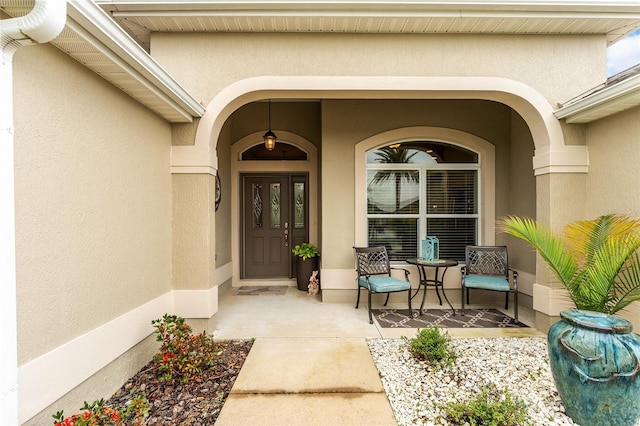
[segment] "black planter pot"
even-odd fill
[[[299,290],[304,291],[308,291],[309,280],[314,270],[318,270],[318,256],[304,260],[300,257],[296,257],[296,272],[297,286]]]

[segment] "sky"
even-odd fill
[[[610,46],[607,50],[607,76],[611,76],[620,72],[630,67],[640,63],[640,30],[639,30]]]

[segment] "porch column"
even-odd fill
[[[562,230],[566,224],[572,221],[586,219],[584,215],[586,210],[586,173],[549,173],[536,176],[537,212],[537,221],[550,225],[554,231],[558,232]],[[533,307],[536,313],[536,329],[547,332],[551,324],[559,320],[559,311],[573,307],[573,303],[567,298],[567,293],[563,286],[556,278],[538,254],[536,261],[536,282],[533,289]]]
[[[215,176],[208,173],[199,174],[172,174],[173,190],[173,282],[175,314],[187,319],[195,332],[207,331],[212,333],[214,324],[213,316],[218,310],[218,291],[215,280]]]

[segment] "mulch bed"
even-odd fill
[[[143,391],[150,404],[150,413],[143,424],[148,426],[185,425],[201,426],[214,424],[248,354],[253,342],[241,340],[221,342],[223,348],[219,360],[214,369],[206,371],[202,376],[187,383],[172,385],[165,382],[159,382],[157,378],[159,375],[152,361],[124,384],[105,404],[118,408],[125,407],[132,398]]]

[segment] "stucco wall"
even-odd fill
[[[221,196],[221,201],[218,209],[215,213],[215,226],[216,230],[215,253],[215,259],[216,267],[220,267],[225,264],[232,261],[231,244],[231,184],[230,161],[219,161],[219,167],[217,171],[219,175],[222,189]],[[218,158],[227,159],[230,155],[230,126],[224,126],[217,147]]]
[[[586,179],[586,191],[587,197],[585,217],[590,219],[605,214],[613,213],[628,214],[635,217],[640,217],[640,197],[638,191],[640,187],[640,174],[638,168],[640,157],[640,106],[586,125],[587,142],[589,151],[589,172]],[[619,314],[632,321],[637,334],[640,330],[640,303],[636,302],[629,306]]]
[[[536,186],[534,172],[532,166],[532,158],[534,154],[534,144],[528,128],[523,119],[516,112],[511,113],[511,135],[512,145],[510,149],[509,167],[510,171],[508,193],[508,207],[507,214],[512,215],[526,216],[536,219]],[[508,236],[503,233],[497,233],[496,244],[505,244],[509,246],[509,256],[510,266],[520,272],[524,272],[535,275],[535,251],[528,245],[517,238]]]
[[[312,100],[308,102],[303,101],[293,102],[273,101],[271,105],[271,128],[276,130],[283,129],[301,136],[319,148],[321,144],[321,130],[320,101]],[[235,142],[254,132],[266,132],[268,125],[268,102],[254,102],[237,109],[225,124],[225,128],[229,128],[231,143]],[[218,158],[226,158],[220,152]]]
[[[34,46],[19,50],[14,59],[16,180],[18,335],[19,363],[22,364],[106,323],[171,290],[171,179],[169,161],[171,134],[169,125],[126,95],[51,46]]]
[[[195,96],[207,103],[221,90],[234,82],[248,77],[270,75],[289,75],[448,76],[486,76],[510,78],[534,87],[553,104],[565,101],[601,83],[605,77],[605,38],[601,36],[550,36],[532,35],[526,36],[429,34],[425,35],[395,34],[321,34],[171,33],[151,33],[151,55]]]
[[[206,104],[223,89],[240,80],[251,77],[268,75],[315,76],[484,76],[508,78],[529,85],[546,97],[551,105],[557,105],[598,84],[605,78],[605,39],[600,36],[523,35],[517,36],[471,35],[325,34],[271,34],[221,33],[212,34],[154,33],[151,37],[151,54],[193,94]],[[341,200],[353,199],[353,189],[344,182],[353,182],[352,163],[353,159],[352,144],[378,132],[405,125],[424,125],[428,123],[459,128],[461,121],[468,121],[473,128],[463,129],[492,141],[496,146],[497,181],[495,194],[496,216],[515,211],[535,217],[535,202],[527,201],[526,197],[535,197],[535,180],[532,176],[530,165],[533,146],[525,124],[520,120],[512,129],[509,117],[500,117],[500,126],[487,126],[495,118],[479,119],[475,108],[457,110],[435,107],[426,112],[412,107],[412,101],[392,102],[380,108],[386,112],[360,116],[359,108],[363,101],[354,101],[353,106],[335,114],[323,107],[322,149],[323,199],[333,201],[338,193]],[[345,220],[325,222],[331,208],[326,202],[320,207],[324,210],[322,244],[327,245],[334,235],[353,235],[353,229],[348,226],[349,221],[353,222],[353,215],[341,210],[340,216]],[[323,268],[351,268],[351,256],[346,245],[336,252],[333,246],[323,246]],[[525,267],[531,270],[534,262],[530,254],[521,253]],[[403,102],[407,110],[397,114],[404,120],[393,119],[395,108]],[[499,113],[508,116],[512,111],[505,107]],[[335,118],[347,123],[327,123]],[[331,134],[341,126],[339,135]],[[348,139],[347,146],[340,145],[344,139]],[[519,174],[512,176],[511,166]],[[339,188],[325,186],[339,183]],[[450,101],[437,101],[444,106]],[[583,139],[572,142],[584,143]]]
[[[207,174],[174,174],[173,179],[173,266],[173,288],[177,290],[196,289],[200,290],[212,288],[214,284],[215,252],[214,200],[215,194],[215,185],[214,176]]]
[[[460,129],[489,141],[496,146],[496,164],[502,164],[496,170],[495,189],[496,218],[510,212],[512,201],[509,196],[512,183],[510,164],[511,109],[498,103],[483,101],[421,101],[329,100],[323,102],[323,156],[322,160],[323,180],[323,238],[323,268],[336,269],[353,269],[353,255],[351,249],[354,239],[354,200],[354,150],[355,144],[373,135],[401,127],[430,126]],[[522,149],[531,153],[530,141],[524,140],[513,142],[525,144]],[[533,184],[532,167],[529,162],[528,171],[531,177],[529,187]],[[515,197],[528,197],[530,192],[524,191]],[[516,174],[527,174],[525,170]]]
[[[640,109],[638,107],[589,124],[586,131],[589,154],[589,170],[586,183],[587,195],[586,218],[594,218],[602,214],[615,213],[625,213],[635,216],[640,216],[640,198],[636,190],[640,187],[640,175],[638,169],[640,162],[640,151],[638,147],[640,143]]]

